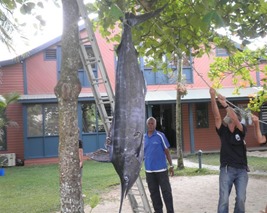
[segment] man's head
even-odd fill
[[[241,111],[237,108],[235,108],[233,109],[238,118],[238,119],[241,123],[242,118],[242,114]],[[227,124],[231,124],[233,122],[231,118],[230,118],[228,114],[224,117],[223,121]]]
[[[149,117],[146,122],[147,126],[147,128],[148,132],[153,132],[156,128],[156,119],[153,117]]]

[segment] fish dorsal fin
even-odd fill
[[[164,10],[164,9],[167,5],[168,4],[164,5],[164,6],[160,8],[155,11],[143,14],[144,15],[139,15],[137,16],[132,13],[127,13],[125,14],[125,18],[127,22],[128,25],[133,26],[137,25],[147,20],[156,16],[162,11]]]

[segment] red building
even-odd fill
[[[58,126],[57,119],[58,113],[57,100],[54,94],[54,89],[60,77],[61,51],[61,36],[51,41],[30,51],[26,55],[10,60],[0,62],[0,70],[2,74],[0,88],[0,94],[12,92],[17,92],[21,94],[19,102],[10,106],[7,112],[10,119],[18,123],[19,127],[11,127],[7,128],[6,140],[0,144],[0,154],[15,153],[17,158],[25,160],[25,164],[51,162],[58,157]],[[207,76],[209,65],[215,57],[224,57],[215,54],[223,53],[214,47],[214,52],[208,56],[204,54],[203,58],[188,58],[189,62],[184,64],[183,72],[186,79],[188,94],[182,98],[182,121],[183,149],[185,153],[194,153],[200,149],[204,151],[219,151],[220,143],[215,131],[215,126],[211,110],[208,84],[212,85]],[[176,148],[175,127],[176,82],[173,78],[175,75],[167,75],[160,71],[155,73],[145,66],[144,61],[141,57],[140,66],[146,79],[148,91],[146,98],[147,117],[154,116],[158,122],[158,126],[166,135],[170,142],[172,148]],[[80,136],[83,141],[85,153],[91,152],[103,147],[106,136],[102,123],[98,116],[89,82],[81,64],[80,68],[77,73],[83,87],[78,100],[78,112],[79,126],[82,130]],[[115,45],[106,42],[100,35],[96,33],[98,43],[109,78],[113,88],[115,81],[116,58]],[[224,82],[224,89],[218,91],[236,106],[243,108],[247,104],[249,95],[254,93],[258,90],[254,88],[241,89],[241,95],[232,95],[233,88],[230,78]],[[253,126],[248,126],[246,141],[248,148],[258,148],[254,135]],[[259,74],[255,73],[254,77],[259,87]],[[95,68],[95,75],[98,75],[97,68]],[[223,115],[226,111],[221,109]]]

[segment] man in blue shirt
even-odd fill
[[[168,148],[170,147],[168,140],[162,132],[156,130],[156,119],[152,117],[147,119],[147,132],[145,135],[145,142],[144,153],[145,159],[144,159],[146,175],[146,179],[150,193],[150,195],[155,213],[163,213],[163,205],[160,193],[160,188],[162,193],[163,199],[168,213],[174,213],[172,192],[171,186],[169,181],[167,161],[168,160],[170,167],[169,171],[171,176],[175,175],[173,169],[171,156]]]

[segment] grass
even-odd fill
[[[59,188],[59,180],[58,165],[52,165],[29,166],[25,167],[13,167],[5,168],[5,176],[0,176],[0,212],[25,213],[50,213],[59,211],[60,207]],[[84,200],[84,205],[89,205],[92,199],[96,199],[111,189],[111,187],[119,184],[120,180],[111,163],[100,163],[93,161],[85,161],[83,171],[83,194],[87,194]],[[206,169],[186,168],[182,170],[175,169],[175,176],[193,176],[215,174],[219,172]],[[254,169],[259,169],[267,171],[266,158],[249,157],[250,166]],[[204,164],[219,165],[219,154],[203,154],[202,161]],[[189,159],[198,163],[198,158],[195,154],[187,157]],[[146,176],[143,168],[140,174],[143,179]]]
[[[188,167],[185,168],[181,170],[179,170],[175,169],[174,172],[174,176],[195,176],[206,175],[210,175],[219,174],[219,172],[217,171],[211,170],[204,168],[200,169],[194,168],[186,168]]]
[[[251,171],[262,171],[267,172],[267,159],[262,157],[256,157],[248,156],[248,164]],[[218,152],[217,154],[202,154],[202,156],[201,160],[203,164],[218,166],[220,165],[219,159],[220,159]],[[194,155],[188,155],[186,158],[191,161],[197,163],[198,161],[198,155],[196,154]]]
[[[43,165],[41,166],[13,167],[5,168],[5,176],[0,176],[0,212],[25,213],[49,213],[59,211],[60,206],[59,193],[59,182],[58,165]],[[83,193],[87,195],[87,196],[84,200],[85,205],[89,205],[90,197],[104,193],[111,186],[119,184],[119,179],[114,169],[112,164],[106,163],[99,163],[92,161],[86,161],[83,170]]]

